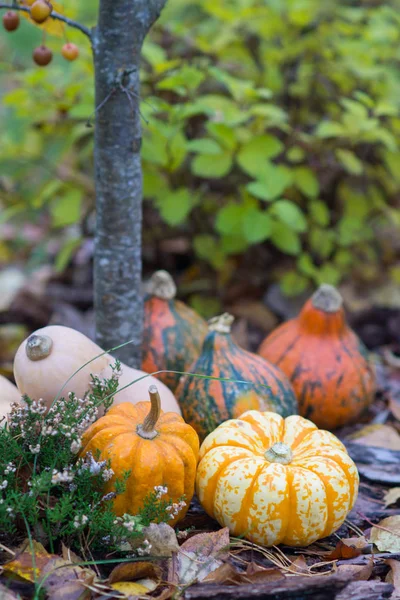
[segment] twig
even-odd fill
[[[80,31],[89,38],[90,41],[92,41],[92,35],[90,29],[83,25],[67,17],[56,12],[52,12],[49,18],[64,22],[66,24]],[[24,12],[30,14],[30,8],[28,7],[11,4],[0,2],[0,9],[16,10]]]
[[[357,514],[364,520],[369,524],[377,529],[379,529],[389,533],[396,536],[396,537],[400,537],[400,534],[394,531],[382,526],[378,524],[373,523],[368,517],[359,511],[357,511]]]
[[[14,557],[17,554],[14,552],[13,551],[2,544],[0,542],[0,548]]]

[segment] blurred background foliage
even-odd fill
[[[225,289],[242,278],[246,285],[264,289],[275,280],[286,295],[297,295],[322,282],[338,284],[352,277],[365,286],[380,284],[384,278],[400,283],[400,205],[400,0],[338,0],[327,2],[316,0],[168,0],[167,7],[145,44],[143,56],[142,89],[144,196],[144,269],[165,267],[185,274],[183,288],[194,305],[206,315],[217,312]],[[0,261],[25,261],[30,270],[50,259],[61,272],[83,247],[91,252],[94,224],[94,192],[92,175],[93,129],[89,126],[94,108],[93,70],[89,45],[80,33],[57,26],[45,40],[55,53],[52,64],[44,70],[31,63],[32,48],[41,43],[43,33],[25,19],[17,33],[0,35],[1,132],[0,161],[1,236]],[[66,14],[89,25],[95,23],[97,0],[59,0]],[[80,46],[80,59],[70,65],[59,56],[65,35]]]

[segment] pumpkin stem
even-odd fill
[[[322,284],[318,289],[313,295],[311,299],[314,308],[321,310],[327,313],[335,313],[342,307],[343,301],[342,297],[339,292],[334,286],[327,284]]]
[[[46,335],[42,335],[32,334],[28,339],[26,343],[25,349],[27,357],[32,361],[38,361],[43,359],[50,355],[52,349],[53,343],[52,339]]]
[[[277,442],[269,449],[264,453],[264,457],[270,462],[282,464],[286,465],[291,463],[293,458],[293,454],[291,448],[286,444],[282,442]]]
[[[154,273],[150,279],[147,284],[147,293],[152,296],[165,300],[171,300],[175,298],[177,290],[174,282],[171,276],[167,271],[163,270],[159,270]]]
[[[161,401],[159,393],[156,385],[152,385],[149,387],[149,391],[151,406],[149,414],[146,417],[143,423],[137,426],[137,432],[142,438],[151,440],[155,438],[159,433],[154,429],[160,416],[161,408]]]
[[[216,317],[211,318],[208,322],[209,327],[209,331],[215,331],[219,333],[231,333],[231,326],[234,320],[234,317],[228,313],[224,313]]]

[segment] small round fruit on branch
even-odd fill
[[[33,59],[36,64],[40,66],[46,66],[51,62],[53,55],[52,51],[47,47],[43,45],[42,45],[34,49],[33,55]]]
[[[46,0],[36,0],[32,5],[30,11],[31,17],[35,22],[39,23],[43,23],[50,15],[53,9],[51,3]]]
[[[74,61],[79,55],[79,50],[78,46],[73,43],[67,42],[69,43],[64,44],[61,51],[62,55],[66,60],[70,61]]]
[[[3,17],[3,25],[6,31],[11,32],[16,30],[19,26],[20,20],[18,13],[10,10],[5,13]]]

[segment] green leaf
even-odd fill
[[[205,234],[201,235],[195,236],[193,243],[194,249],[198,257],[210,263],[215,269],[219,270],[224,266],[226,258],[225,255],[215,239],[210,235]]]
[[[267,162],[263,169],[262,176],[260,173],[259,181],[252,182],[246,185],[246,189],[256,197],[266,201],[270,201],[280,196],[292,182],[292,176],[291,172],[287,167]]]
[[[265,164],[267,160],[275,157],[281,153],[284,147],[281,141],[274,136],[266,134],[254,137],[248,142],[243,145],[237,156],[237,160],[243,171],[252,176],[256,177],[261,174],[262,174],[265,169]]]
[[[215,154],[199,154],[192,160],[191,167],[192,173],[197,176],[207,178],[218,178],[223,177],[229,173],[231,169],[233,160],[232,155],[228,152],[219,154],[216,158]]]
[[[301,251],[301,243],[299,238],[298,233],[289,228],[285,223],[277,221],[273,223],[273,228],[271,236],[271,240],[276,247],[280,250],[287,254],[292,255],[298,255]]]
[[[295,271],[289,271],[284,273],[281,279],[280,283],[280,287],[284,295],[288,297],[292,297],[297,296],[304,292],[308,288],[309,280]]]
[[[306,197],[314,198],[318,195],[319,191],[319,184],[317,179],[315,175],[311,169],[307,167],[298,167],[294,169],[294,183]]]
[[[319,200],[314,200],[309,203],[308,207],[310,216],[313,221],[317,224],[323,227],[328,225],[330,221],[330,216],[329,209],[323,201]]]
[[[339,137],[345,136],[346,134],[345,128],[339,123],[328,121],[322,121],[317,127],[315,133],[316,137],[322,138]]]
[[[297,261],[297,266],[300,272],[304,275],[310,277],[314,276],[318,269],[315,265],[309,253],[302,253],[299,257]]]
[[[254,244],[262,242],[269,238],[272,230],[272,221],[270,216],[266,212],[253,208],[246,211],[243,221],[243,232],[246,239],[250,244]]]
[[[82,242],[82,240],[79,236],[78,238],[71,238],[66,241],[61,248],[58,253],[55,260],[55,269],[57,273],[63,272],[67,266],[69,262],[75,251],[78,249]]]
[[[225,149],[230,150],[234,150],[237,145],[237,140],[235,130],[228,126],[222,123],[217,123],[210,121],[206,125],[207,130]]]
[[[317,227],[313,227],[310,231],[308,235],[308,241],[311,249],[316,256],[323,258],[327,258],[331,253],[334,248],[335,237],[335,233],[333,231]]]
[[[243,205],[240,205],[233,202],[230,202],[221,208],[217,214],[215,226],[218,232],[222,234],[229,235],[240,234],[242,230],[242,222],[243,216],[246,210]]]
[[[302,211],[294,202],[285,199],[274,201],[270,208],[269,212],[291,228],[293,230],[299,232],[303,232],[307,230],[307,221]]]
[[[293,146],[288,150],[286,154],[287,158],[290,162],[295,163],[303,161],[305,158],[305,153],[303,149],[299,146]]]
[[[325,283],[330,284],[336,286],[340,281],[342,276],[340,270],[334,264],[330,263],[325,263],[318,271],[315,276],[315,280],[318,285]]]
[[[82,191],[77,189],[72,189],[65,192],[62,196],[51,201],[50,206],[50,211],[52,218],[52,225],[55,227],[65,227],[79,222],[81,214]]]
[[[359,175],[363,173],[363,164],[353,152],[349,150],[345,149],[336,149],[336,156],[341,164],[342,164],[349,173],[355,175]]]
[[[192,207],[191,197],[188,189],[184,188],[178,188],[180,189],[173,190],[159,197],[158,202],[158,206],[162,217],[165,222],[170,225],[173,226],[177,225],[183,222],[189,213]]]
[[[232,100],[224,96],[210,94],[203,96],[198,100],[199,104],[212,111],[214,117],[224,124],[234,126],[245,122],[248,118],[248,114]]]
[[[187,147],[189,151],[194,152],[205,154],[219,154],[222,152],[221,148],[216,141],[208,138],[202,138],[198,139],[195,139],[188,142]]]
[[[202,71],[193,66],[188,65],[184,65],[169,76],[166,77],[157,84],[157,88],[163,90],[171,90],[180,95],[186,95],[187,90],[194,91],[202,82],[206,76]]]

